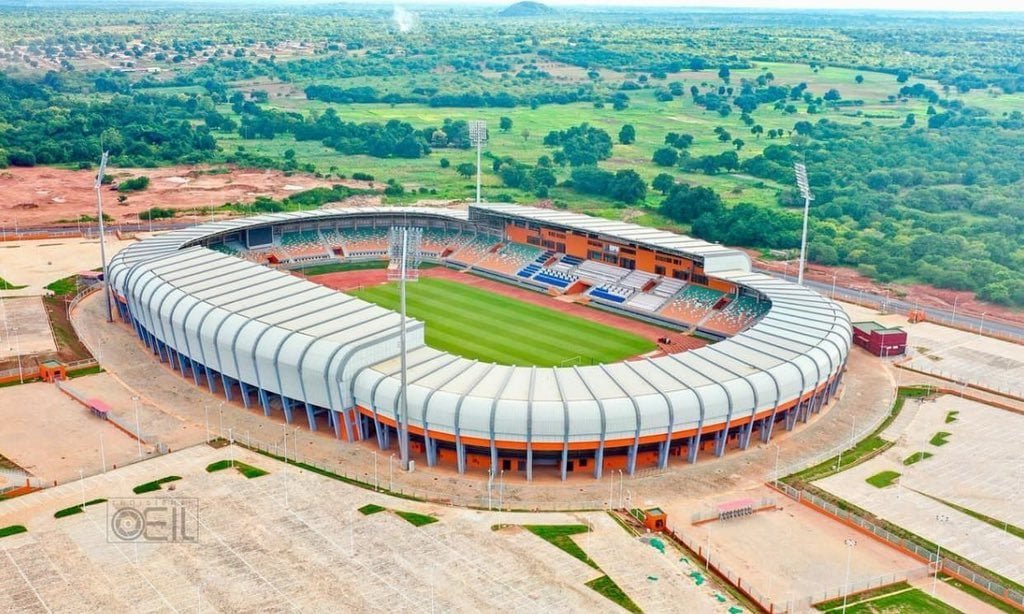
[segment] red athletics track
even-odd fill
[[[704,346],[708,343],[700,338],[662,328],[636,320],[579,304],[555,299],[548,295],[466,273],[460,272],[441,266],[420,270],[420,276],[446,279],[463,284],[478,287],[494,293],[562,312],[631,332],[655,342],[663,352],[676,353]],[[343,291],[387,283],[387,271],[383,269],[372,269],[331,273],[309,277],[315,282],[330,288]],[[667,345],[657,342],[662,337],[668,337],[672,343]]]

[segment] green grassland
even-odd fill
[[[681,182],[714,188],[727,203],[775,204],[777,194],[784,186],[736,173],[712,175],[659,167],[650,162],[654,151],[663,146],[667,132],[689,133],[695,137],[689,152],[694,157],[718,153],[733,146],[717,140],[714,128],[721,126],[746,143],[739,152],[741,159],[757,155],[768,145],[789,143],[789,136],[773,140],[751,134],[736,112],[725,118],[694,103],[688,95],[669,102],[656,101],[653,89],[630,92],[629,108],[617,111],[609,105],[599,109],[590,103],[530,107],[473,109],[434,107],[421,104],[339,104],[307,100],[302,90],[308,83],[292,83],[269,100],[268,107],[306,113],[334,108],[345,121],[383,123],[393,119],[408,122],[418,128],[441,125],[445,118],[487,120],[490,130],[485,152],[497,157],[509,156],[528,164],[553,151],[542,144],[545,134],[585,122],[605,130],[614,138],[625,123],[636,127],[636,142],[629,145],[615,144],[612,157],[600,165],[608,170],[635,169],[648,181],[665,171]],[[797,121],[826,119],[844,123],[860,123],[868,119],[882,125],[899,125],[909,112],[923,118],[927,105],[919,100],[892,103],[886,99],[901,87],[890,74],[830,67],[814,72],[804,64],[759,63],[756,68],[732,71],[732,84],[769,72],[775,75],[774,83],[792,86],[805,81],[818,96],[834,86],[847,100],[864,100],[864,106],[830,109],[809,116],[806,103],[795,102],[798,112],[792,115],[763,104],[752,115],[765,130],[791,130]],[[384,159],[358,155],[343,155],[317,141],[297,141],[284,134],[272,140],[244,139],[237,133],[217,133],[218,141],[225,151],[233,151],[240,145],[250,152],[280,157],[287,148],[295,150],[297,159],[314,164],[323,173],[333,166],[342,174],[369,173],[381,182],[392,178],[409,188],[424,187],[437,190],[438,198],[469,198],[475,184],[454,172],[457,164],[476,161],[472,150],[436,149],[432,155],[418,159]],[[565,202],[571,209],[618,218],[623,214],[612,201],[562,188],[552,189],[550,198]],[[316,82],[344,87],[371,86],[381,91],[404,91],[408,86],[380,77],[317,80]],[[484,161],[485,194],[493,201],[498,194],[507,194],[521,202],[533,202],[534,195],[504,186]],[[713,71],[672,73],[659,85],[682,80],[686,86],[721,83]],[[238,89],[281,88],[280,84],[263,81],[232,83]],[[514,127],[506,133],[498,129],[499,117],[512,118]],[[650,190],[645,205],[654,206],[662,199],[660,194]],[[239,120],[226,103],[217,110]],[[413,194],[388,201],[409,202],[418,198]],[[441,157],[451,160],[451,168],[439,169]],[[939,87],[933,81],[914,79],[932,87]],[[855,75],[863,75],[864,83],[856,84]],[[977,94],[979,105],[989,101]],[[565,179],[569,171],[561,171],[559,179]]]
[[[907,583],[903,582],[891,586],[851,596],[847,600],[845,607],[842,599],[837,599],[819,604],[815,607],[818,611],[866,614],[957,614],[958,610],[918,589],[910,587]]]
[[[425,278],[408,286],[407,307],[410,316],[426,323],[426,343],[437,349],[452,352],[468,358],[520,366],[555,366],[580,356],[583,362],[608,363],[656,349],[654,343],[633,334],[549,309],[446,280]],[[387,284],[350,292],[355,296],[390,309],[398,309],[398,289],[396,284]]]

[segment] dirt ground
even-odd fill
[[[754,489],[721,494],[713,501],[722,502],[748,498],[756,501],[773,497],[778,508],[728,520],[710,522],[695,526],[689,524],[690,515],[700,509],[691,503],[676,503],[663,507],[674,521],[672,525],[707,552],[709,543],[712,563],[728,569],[779,605],[839,589],[844,585],[847,554],[846,538],[853,538],[857,544],[850,552],[850,581],[860,583],[876,577],[922,567],[924,564],[767,488],[762,486]]]
[[[75,238],[70,239],[25,240],[0,243],[0,276],[15,286],[27,286],[21,289],[0,291],[3,296],[36,296],[50,293],[44,287],[55,281],[84,271],[101,267],[99,239]],[[105,243],[105,250],[108,260],[122,249],[134,243],[134,240],[118,240],[114,235],[107,235]]]
[[[115,219],[113,223],[136,223],[138,213],[153,207],[203,210],[230,202],[252,202],[258,195],[280,199],[299,191],[339,183],[361,188],[369,187],[365,182],[318,179],[310,175],[296,173],[289,177],[277,170],[237,169],[211,174],[208,166],[175,166],[159,168],[108,168],[107,174],[115,177],[115,182],[144,175],[151,179],[150,185],[145,191],[128,193],[124,205],[118,203],[118,192],[106,185],[103,189],[105,213]],[[95,170],[72,170],[44,167],[11,168],[0,171],[0,192],[5,196],[0,206],[0,224],[6,228],[51,225],[66,220],[73,222],[81,215],[96,216]]]
[[[707,344],[703,339],[643,322],[579,304],[557,300],[545,294],[442,267],[433,267],[420,271],[420,276],[439,278],[484,289],[491,292],[572,315],[619,329],[628,331],[658,344],[661,352],[680,352],[701,347]],[[363,270],[333,273],[311,277],[313,281],[328,287],[340,290],[349,290],[362,287],[387,283],[387,272],[383,270]],[[658,341],[666,336],[673,342],[667,345]]]
[[[101,471],[104,460],[108,469],[139,459],[137,441],[112,425],[92,415],[85,407],[60,391],[53,384],[34,383],[0,388],[0,453],[33,475],[46,481],[62,483],[78,479],[80,468],[88,475]],[[149,455],[149,447],[143,447],[143,455]]]

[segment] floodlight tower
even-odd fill
[[[481,163],[482,147],[487,139],[487,131],[486,122],[482,120],[472,120],[468,122],[470,141],[476,148],[477,157],[476,166],[477,173],[476,190],[476,204],[480,206],[481,200]]]
[[[798,274],[798,284],[803,285],[804,270],[805,266],[808,222],[809,210],[810,203],[814,198],[810,190],[806,167],[803,163],[796,163],[794,166],[797,184],[804,201],[804,205],[802,233]]]
[[[101,195],[102,183],[108,158],[108,151],[103,151],[99,169],[95,184],[96,195],[97,199],[98,221],[98,226],[100,239],[101,264],[103,275],[103,279],[107,322],[113,322],[112,316],[109,280],[105,250],[104,218]]]
[[[400,397],[401,401],[395,419],[399,444],[400,462],[402,469],[406,471],[410,470],[408,419],[407,332],[406,281],[418,279],[418,270],[422,257],[422,228],[392,227],[389,233],[389,254],[392,261],[398,260],[398,267],[393,269],[389,266],[389,279],[398,279],[400,294]]]

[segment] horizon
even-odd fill
[[[833,13],[866,12],[873,13],[972,14],[1024,15],[1024,10],[1017,5],[1003,0],[980,0],[974,3],[963,0],[784,0],[780,3],[775,0],[643,0],[642,4],[628,0],[533,0],[541,4],[564,9],[598,9],[662,10],[706,12],[716,11],[739,12],[747,10],[770,13],[800,12]],[[424,8],[457,7],[476,8],[506,7],[516,4],[518,0],[415,0],[411,2],[397,2],[390,0],[168,0],[153,2],[145,7],[154,9],[164,6],[201,6],[250,5],[304,7],[309,6],[366,6]],[[129,0],[115,0],[103,2],[96,0],[66,0],[59,2],[36,0],[0,0],[0,7],[11,8],[65,7],[126,4]]]

